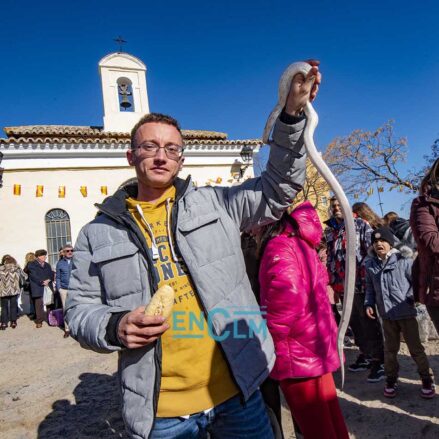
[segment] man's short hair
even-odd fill
[[[333,196],[329,199],[329,204],[331,204],[335,201],[338,201],[337,197],[335,195]]]
[[[72,248],[73,250],[73,246],[71,244],[67,244],[63,246],[60,250],[61,251],[63,251],[67,249],[71,249]]]
[[[43,249],[39,249],[41,250],[37,250],[36,249],[35,254],[36,257],[43,256],[47,255],[47,251]]]
[[[131,149],[135,149],[135,136],[139,128],[145,124],[150,123],[160,123],[170,125],[176,128],[180,134],[183,139],[182,131],[179,124],[177,120],[170,116],[164,114],[158,113],[149,113],[141,118],[131,130]]]

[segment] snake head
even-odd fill
[[[269,137],[272,129],[280,113],[285,106],[291,86],[292,80],[296,74],[301,73],[306,77],[312,66],[306,62],[296,62],[288,66],[281,76],[278,87],[278,101],[268,118],[263,133],[262,140],[266,145],[269,141]]]

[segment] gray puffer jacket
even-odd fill
[[[259,331],[252,337],[241,338],[223,337],[229,331],[233,335],[233,324],[237,325],[239,334],[249,333],[250,328],[260,328],[263,322],[247,276],[240,244],[240,232],[248,231],[279,219],[286,208],[291,204],[305,177],[305,159],[302,134],[305,123],[303,118],[292,126],[278,121],[275,127],[267,170],[258,178],[250,179],[238,186],[194,188],[189,179],[175,181],[177,194],[171,215],[171,227],[177,254],[184,260],[205,312],[212,320],[215,334],[223,340],[219,342],[234,378],[244,399],[248,399],[269,374],[275,359],[273,344],[268,332]],[[138,439],[148,438],[155,416],[160,387],[161,365],[161,342],[136,349],[125,349],[115,342],[109,329],[116,315],[148,303],[157,286],[151,251],[147,246],[144,237],[126,208],[126,197],[137,197],[137,185],[121,189],[98,206],[100,214],[81,230],[76,243],[66,308],[66,317],[71,334],[83,347],[100,352],[119,351],[119,374],[123,403],[123,417],[130,437]],[[237,317],[233,312],[237,307],[254,313]]]
[[[372,306],[377,305],[378,311],[380,315],[383,319],[396,320],[415,317],[417,313],[414,304],[411,273],[412,269],[413,259],[411,258],[412,252],[409,247],[402,247],[400,250],[392,249],[388,258],[384,261],[377,257],[373,249],[371,257],[366,260],[366,289],[365,306]]]

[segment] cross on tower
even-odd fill
[[[117,37],[119,38],[112,40],[115,41],[117,44],[118,42],[119,48],[119,52],[122,52],[122,45],[128,42],[125,40],[120,36]]]

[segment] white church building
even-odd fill
[[[134,169],[126,162],[126,151],[130,146],[130,130],[140,117],[150,112],[148,99],[145,64],[137,58],[124,52],[108,54],[99,63],[103,100],[103,127],[87,126],[46,125],[3,127],[6,138],[0,138],[0,151],[3,155],[3,185],[0,189],[0,256],[10,254],[22,265],[26,253],[42,248],[47,249],[52,267],[57,260],[58,249],[67,243],[74,243],[82,226],[94,218],[96,212],[95,203],[99,203],[118,188],[121,183],[134,176]],[[211,131],[183,130],[185,145],[185,165],[180,176],[185,177],[190,173],[196,185],[231,185],[252,175],[251,158],[261,145],[261,140],[229,140],[225,133]]]

